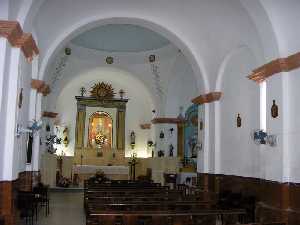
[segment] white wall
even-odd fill
[[[298,69],[291,72],[278,74],[267,80],[267,109],[270,109],[273,99],[275,99],[279,108],[279,117],[275,119],[271,119],[269,111],[267,115],[267,128],[273,133],[277,134],[279,137],[279,146],[273,151],[266,151],[265,161],[272,162],[273,165],[282,164],[282,171],[274,171],[274,166],[270,166],[266,170],[266,177],[275,178],[284,182],[300,182],[300,173],[298,172],[300,168],[299,163],[298,143],[299,137],[299,118],[298,114],[299,110],[298,104],[300,95],[299,90],[299,69]],[[282,2],[274,2],[270,0],[265,1],[260,1],[270,21],[277,40],[278,48],[280,54],[279,57],[285,57],[300,51],[300,43],[297,41],[300,37],[300,32],[297,28],[300,17],[299,12],[300,6],[300,2],[296,0],[290,0]]]
[[[180,112],[179,108],[183,106],[183,116],[188,107],[192,105],[191,100],[200,94],[200,92],[197,87],[196,79],[191,67],[184,56],[181,53],[176,59],[170,73],[169,78],[167,89],[167,97],[165,105],[165,113],[166,117],[177,117]]]
[[[231,56],[227,61],[222,75],[221,90],[223,94],[221,99],[219,102],[219,112],[217,112],[219,117],[219,127],[220,131],[215,135],[219,135],[220,140],[219,149],[217,151],[219,159],[217,167],[219,173],[230,175],[237,175],[251,177],[260,177],[260,167],[259,162],[260,158],[259,153],[259,148],[251,139],[250,134],[252,130],[259,129],[260,124],[259,105],[260,98],[259,91],[259,86],[253,82],[248,80],[245,76],[250,73],[251,69],[255,67],[256,63],[255,58],[247,48],[243,48]],[[237,128],[236,123],[236,117],[239,112],[242,119],[242,127]]]
[[[12,59],[18,59],[20,56],[20,66],[15,66],[12,62],[6,71],[8,83],[3,89],[3,95],[6,98],[2,100],[1,113],[1,126],[3,129],[3,157],[2,168],[4,168],[2,172],[2,179],[6,180],[17,179],[19,172],[25,171],[26,167],[26,154],[27,144],[26,146],[27,136],[25,134],[18,138],[16,136],[16,126],[19,124],[26,128],[29,124],[28,122],[32,120],[29,116],[29,100],[31,88],[31,64],[28,64],[24,57],[20,53],[20,49],[12,49]],[[23,103],[21,108],[18,108],[19,94],[23,87]]]

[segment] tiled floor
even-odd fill
[[[85,215],[83,207],[83,192],[73,191],[75,192],[65,192],[59,191],[61,192],[50,192],[50,215],[45,218],[45,211],[41,208],[38,221],[35,225],[85,225]]]

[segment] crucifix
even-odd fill
[[[87,92],[86,91],[85,87],[81,87],[80,90],[80,91],[81,96],[85,96],[83,95]]]

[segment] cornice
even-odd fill
[[[253,70],[253,71],[248,77],[249,79],[254,81],[258,83],[260,83],[264,81],[269,77],[282,72],[288,72],[292,70],[296,69],[300,67],[300,52],[297,53],[289,56],[285,58],[279,58],[272,61],[258,68]]]
[[[193,99],[192,98],[192,103],[200,105],[201,104],[208,103],[212,102],[217,101],[221,98],[222,94],[222,92],[209,92],[211,93],[204,94],[197,97]]]
[[[34,39],[33,38],[31,33],[24,33],[20,25],[17,21],[14,21],[0,20],[0,37],[3,37],[7,39],[10,44],[14,47],[20,48],[22,51],[27,61],[31,62],[34,56],[38,55],[39,54],[39,50]]]

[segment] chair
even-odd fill
[[[173,174],[169,173],[171,174],[167,173],[164,173],[164,179],[166,184],[171,186],[169,187],[172,189],[174,189],[176,185],[177,175],[178,174]]]
[[[2,216],[0,216],[0,225],[4,225],[4,217]]]
[[[50,211],[49,206],[49,201],[48,190],[48,186],[45,186],[41,184],[37,185],[39,186],[33,188],[33,192],[35,195],[38,202],[43,207],[45,207],[45,212],[46,216],[48,216]]]
[[[25,218],[26,225],[28,224],[33,225],[34,221],[34,215],[36,215],[36,221],[37,219],[37,206],[34,195],[32,192],[28,192],[20,191],[18,192],[17,205],[17,206],[20,211],[20,216],[21,218]]]

